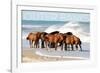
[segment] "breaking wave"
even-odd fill
[[[75,35],[79,37],[83,42],[89,42],[90,40],[90,33],[88,32],[86,32],[86,29],[84,32],[85,27],[81,26],[81,24],[79,23],[74,22],[70,22],[63,25],[64,26],[59,26],[53,25],[49,27],[44,31],[49,33],[54,31],[58,31],[62,33],[71,32]],[[86,26],[85,24],[84,26]],[[88,27],[89,27],[89,26],[88,25]]]

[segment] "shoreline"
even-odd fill
[[[80,60],[87,60],[85,58],[77,57],[68,56],[62,57],[54,57],[56,56],[52,57],[44,55],[40,55],[33,52],[35,51],[31,48],[26,48],[24,49],[23,47],[22,52],[22,63],[36,62],[51,62],[55,61],[53,62],[58,61],[67,61]]]

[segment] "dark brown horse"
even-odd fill
[[[35,48],[39,48],[39,41],[41,34],[40,32],[35,32],[37,33],[29,33],[26,39],[29,40],[30,48],[34,48],[33,47]]]
[[[69,32],[67,33],[65,33],[64,36],[65,49],[66,51],[67,49],[67,47],[71,45],[72,50],[74,50],[74,46],[73,48],[74,44],[75,46],[78,50],[78,46],[79,46],[81,51],[82,51],[81,42],[80,38],[76,37],[76,36]]]

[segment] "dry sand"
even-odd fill
[[[68,57],[69,58],[65,57],[67,58],[59,57],[50,57],[38,55],[33,52],[34,50],[30,48],[26,49],[23,49],[22,52],[22,62],[25,63],[29,62],[27,63],[32,62],[46,62],[50,61],[48,62],[53,61],[67,61],[71,60],[69,61],[74,60],[84,60],[82,59],[76,58],[72,57],[74,58],[70,57],[72,58]]]

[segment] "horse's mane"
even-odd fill
[[[69,35],[73,35],[73,33],[72,32],[68,32],[65,34]]]
[[[47,35],[49,33],[45,32],[42,32],[42,35]]]
[[[54,34],[59,33],[59,31],[55,31],[50,33],[48,34]]]

